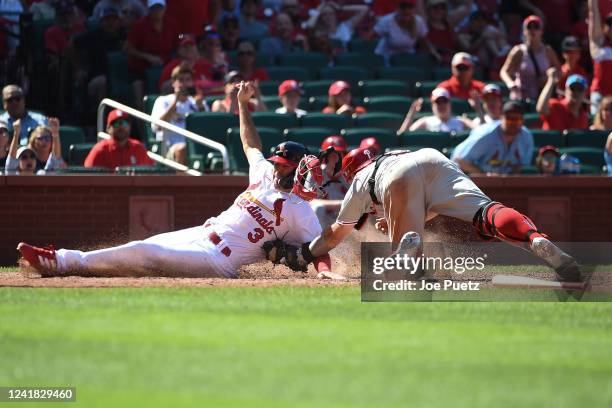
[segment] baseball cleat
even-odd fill
[[[37,272],[42,273],[56,271],[57,269],[57,260],[55,250],[53,246],[49,246],[44,248],[33,246],[23,242],[18,244],[17,249],[20,253],[22,258],[26,260],[30,266],[34,268]]]
[[[566,282],[581,282],[582,280],[580,269],[575,259],[571,256],[563,251],[548,239],[544,238],[535,238],[531,244],[531,249],[534,254],[546,262],[550,267],[554,269],[558,277],[559,281]]]
[[[421,250],[421,239],[419,234],[413,231],[409,231],[403,235],[398,246],[397,250],[393,253],[392,257],[398,255],[402,256],[406,255],[411,258],[415,258],[420,256]],[[418,268],[420,269],[413,272],[415,273],[411,273],[413,277],[419,279],[423,277],[424,273],[423,268]]]

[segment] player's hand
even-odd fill
[[[248,103],[255,93],[255,89],[252,83],[243,81],[237,85],[238,92],[237,97],[239,103]]]
[[[388,230],[388,226],[387,221],[385,218],[377,218],[375,224],[375,228],[379,231],[384,234],[387,234]]]
[[[329,271],[322,271],[317,274],[317,278],[319,279],[336,280],[346,280],[348,279],[344,276],[340,274]]]
[[[58,136],[59,136],[59,132],[60,122],[58,118],[54,117],[49,117],[48,120],[48,126],[50,127],[52,135],[54,138]]]

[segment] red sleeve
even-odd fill
[[[256,79],[260,81],[265,81],[269,80],[269,76],[267,72],[264,68],[258,68],[255,73],[254,75],[254,79]]]
[[[102,145],[98,142],[91,150],[87,156],[84,163],[84,167],[112,167],[106,163],[104,155],[104,151]]]
[[[140,144],[136,145],[138,161],[138,165],[155,165],[155,161],[153,160],[148,156],[146,148],[141,144],[139,143]]]
[[[481,95],[483,91],[483,90],[485,86],[486,85],[482,82],[477,80],[474,80],[473,82],[473,86]]]
[[[331,259],[329,255],[330,254],[325,254],[318,257],[314,260],[314,265],[317,271],[318,272],[331,271]]]
[[[444,80],[446,81],[443,81],[436,86],[436,88],[443,88],[447,89],[451,94],[451,87],[448,80]]]
[[[564,110],[562,105],[555,99],[551,99],[549,102],[549,110],[548,115],[541,115],[542,125],[542,129],[547,130],[557,130],[562,131],[565,127],[563,119],[564,114]]]

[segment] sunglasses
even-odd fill
[[[468,71],[470,68],[470,66],[463,64],[459,64],[461,65],[457,65],[456,68],[458,71],[463,72]]]
[[[522,117],[518,117],[514,118],[505,117],[505,122],[509,124],[522,124],[524,120]]]
[[[444,104],[449,103],[449,99],[442,97],[440,97],[433,101],[436,104]]]
[[[129,125],[129,121],[124,119],[120,119],[122,120],[116,120],[110,125],[114,128],[116,128],[120,126],[127,126]]]
[[[41,135],[36,137],[36,140],[49,142],[52,141],[52,136],[50,135]]]
[[[32,154],[22,154],[19,158],[19,160],[32,160],[36,159],[36,156]]]
[[[541,26],[539,24],[535,23],[531,23],[527,25],[527,30],[540,30],[541,28]]]
[[[19,102],[24,98],[20,95],[16,95],[18,96],[13,96],[3,100],[7,103]]]

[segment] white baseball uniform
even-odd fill
[[[382,160],[375,176],[375,185],[374,192],[381,205],[374,205],[370,193],[369,180],[374,170],[374,162],[357,173],[345,197],[337,219],[338,224],[356,224],[363,213],[383,213],[388,223],[388,230],[391,240],[395,236],[401,236],[404,232],[413,231],[423,234],[425,221],[440,214],[457,218],[471,223],[474,216],[481,206],[491,201],[459,168],[456,164],[435,149],[425,148],[414,152],[398,151]]]
[[[88,252],[61,249],[56,252],[59,271],[73,270],[119,276],[127,274],[149,276],[160,274],[176,276],[201,277],[235,277],[238,267],[265,259],[265,253],[262,248],[264,242],[279,237],[289,244],[298,245],[311,241],[321,233],[321,227],[309,203],[294,194],[282,192],[275,189],[273,179],[274,166],[260,153],[250,161],[249,188],[237,197],[232,206],[218,216],[208,219],[204,225],[154,236],[143,241],[135,241],[121,246]]]

